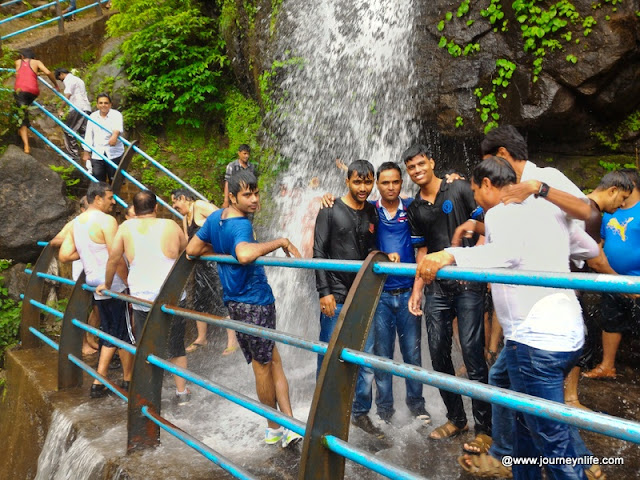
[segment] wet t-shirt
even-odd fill
[[[332,208],[325,208],[320,211],[316,220],[313,249],[315,258],[350,260],[364,260],[375,247],[375,237],[378,220],[375,207],[367,202],[361,210],[352,209],[344,203],[342,199],[338,199]],[[336,303],[343,303],[350,288],[357,274],[324,270],[316,270],[316,285],[320,298],[332,294],[336,297]]]

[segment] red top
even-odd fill
[[[30,61],[28,60],[21,60],[21,67],[16,71],[15,90],[18,91],[22,91],[34,94],[35,96],[39,95],[39,89],[37,81],[37,75],[30,66]]]

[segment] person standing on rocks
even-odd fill
[[[65,121],[66,125],[80,136],[84,137],[86,131],[87,119],[81,112],[83,112],[88,116],[91,112],[91,105],[88,99],[87,93],[84,81],[71,73],[65,68],[59,68],[55,70],[55,78],[64,84],[64,94],[77,109],[70,108]],[[80,161],[80,156],[81,144],[74,136],[65,130],[64,135],[65,149],[75,161]]]
[[[14,94],[18,108],[21,110],[19,121],[19,134],[23,142],[24,153],[30,154],[30,148],[28,136],[28,130],[30,123],[28,116],[28,108],[38,96],[40,92],[38,84],[38,73],[42,73],[48,76],[56,90],[60,91],[53,73],[47,69],[43,63],[39,60],[35,59],[35,54],[31,49],[26,48],[19,51],[20,59],[16,60],[15,64],[16,76],[14,90]]]
[[[80,259],[82,263],[88,285],[96,287],[105,282],[106,266],[118,227],[115,217],[109,215],[115,203],[111,187],[103,182],[91,183],[87,191],[88,209],[74,220],[72,228],[60,247],[59,260],[64,263]],[[100,327],[102,331],[126,343],[133,344],[134,340],[131,328],[127,305],[125,301],[102,295],[96,291],[94,295],[100,318]],[[107,376],[109,365],[117,347],[108,341],[100,339],[101,350],[99,356],[97,371],[103,378]],[[133,367],[133,356],[124,349],[119,349],[123,372],[123,388],[127,387],[131,379]],[[112,291],[120,293],[126,289],[125,279],[127,278],[126,266],[121,256]],[[108,392],[107,388],[96,379],[91,387],[90,396],[96,398],[105,396]]]
[[[173,265],[186,246],[186,239],[178,226],[173,220],[157,218],[157,198],[151,191],[143,190],[135,195],[133,199],[135,217],[122,223],[115,236],[107,263],[104,282],[95,289],[99,293],[106,289],[111,290],[117,278],[116,273],[119,264],[124,255],[129,265],[128,282],[131,296],[154,302]],[[179,367],[187,369],[187,361],[184,344],[185,321],[183,317],[174,316],[170,328],[168,354],[170,361]],[[139,342],[150,307],[133,304],[135,337]],[[184,378],[174,375],[176,387],[175,403],[182,406],[190,401],[190,394]]]
[[[111,160],[114,164],[119,165],[124,153],[124,145],[119,138],[124,129],[122,113],[112,108],[112,102],[110,96],[106,93],[100,93],[97,97],[97,110],[90,115],[91,120],[86,127],[83,161],[91,160],[92,172],[96,179],[100,181],[106,181],[108,175],[112,181],[115,174],[115,168],[105,162],[100,156],[101,154]],[[89,147],[94,148],[91,152]]]
[[[217,264],[224,293],[224,300],[232,319],[253,325],[272,329],[276,327],[275,299],[263,267],[252,263],[258,258],[281,248],[287,256],[301,257],[298,249],[285,237],[266,242],[258,243],[255,239],[252,223],[247,217],[257,211],[259,206],[259,193],[256,177],[246,169],[233,175],[228,182],[230,207],[217,210],[209,216],[200,230],[193,236],[186,249],[187,256],[200,256],[215,253],[232,255],[241,265],[223,263]],[[246,361],[252,365],[256,381],[256,390],[260,402],[274,409],[278,407],[285,415],[293,416],[289,394],[289,385],[283,369],[282,359],[274,341],[238,332],[237,338]],[[268,419],[264,442],[268,444],[276,444],[281,441],[283,447],[295,444],[303,438],[299,435]]]

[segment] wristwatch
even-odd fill
[[[550,188],[548,184],[541,182],[540,187],[538,191],[534,196],[535,198],[542,197],[544,198],[547,197]]]

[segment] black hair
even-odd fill
[[[93,204],[95,199],[97,196],[101,197],[105,197],[106,193],[112,190],[111,186],[105,182],[99,181],[101,182],[95,182],[90,184],[87,191],[86,198],[87,196],[87,201],[89,205]]]
[[[246,144],[241,144],[238,148],[238,152],[242,152],[245,151],[250,153],[251,151],[250,146]]]
[[[195,195],[189,189],[185,188],[180,188],[172,191],[171,194],[173,196],[178,200],[183,196],[189,201],[195,201],[196,199]]]
[[[103,93],[99,93],[96,97],[96,102],[101,98],[107,98],[109,102],[109,103],[113,103],[109,94],[105,92],[101,92]]]
[[[508,161],[501,157],[491,156],[479,163],[474,169],[472,175],[473,182],[477,185],[481,185],[484,178],[488,178],[491,182],[493,186],[500,188],[517,182],[516,174],[513,168]]]
[[[418,155],[425,155],[428,159],[432,159],[433,155],[431,149],[427,146],[423,144],[414,144],[403,152],[401,157],[401,161],[405,164],[414,157]]]
[[[132,203],[134,207],[134,211],[136,216],[148,214],[153,212],[157,204],[157,199],[156,195],[152,192],[148,190],[142,190],[134,195]]]
[[[247,189],[252,192],[257,190],[257,180],[254,174],[246,170],[240,170],[231,176],[228,181],[228,190],[230,194],[237,196],[240,191],[244,189]]]
[[[480,147],[482,156],[490,155],[495,156],[501,146],[505,148],[514,160],[528,160],[528,154],[527,143],[523,137],[513,125],[503,125],[495,128],[488,132],[482,142]]]
[[[381,164],[376,173],[376,180],[379,180],[380,174],[385,171],[390,170],[396,170],[400,175],[402,178],[402,172],[400,167],[394,162],[383,162],[385,163]]]
[[[70,72],[68,69],[64,68],[57,68],[54,73],[54,77],[58,80],[61,80],[60,77],[61,74],[69,74]]]
[[[88,203],[86,194],[79,199],[79,207],[86,210],[88,207]]]
[[[370,176],[373,177],[375,172],[373,165],[367,160],[356,160],[349,165],[347,173],[347,178],[350,180],[354,172],[359,177],[364,179]]]
[[[632,192],[635,186],[633,181],[628,174],[621,171],[611,171],[604,176],[595,190],[606,190],[612,187],[616,187],[621,190],[627,192]]]
[[[24,49],[20,49],[18,53],[23,57],[29,59],[35,59],[36,57],[35,53],[34,52],[31,48],[22,48]]]
[[[640,189],[640,175],[637,169],[635,168],[625,168],[618,171],[628,176],[635,186],[636,189]]]

